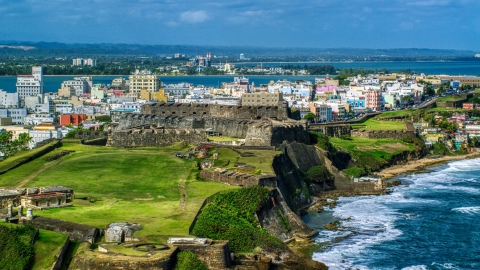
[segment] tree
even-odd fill
[[[304,119],[311,121],[315,119],[316,115],[311,112],[307,113],[305,116],[304,114]]]

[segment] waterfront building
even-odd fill
[[[96,60],[94,59],[89,58],[87,59],[80,58],[76,58],[72,60],[72,65],[75,66],[84,66],[86,65],[91,66],[96,66]]]
[[[84,94],[92,92],[91,91],[92,85],[92,81],[91,77],[76,77],[72,80],[68,80],[63,82],[60,89],[58,89],[58,96],[61,97],[69,97],[76,96],[80,97]]]
[[[127,82],[123,77],[119,77],[112,80],[111,87],[112,88],[116,90],[128,90],[129,86],[128,88]]]
[[[152,74],[150,71],[146,70],[140,71],[137,68],[134,75],[130,75],[129,78],[129,92],[139,94],[142,89],[146,89],[147,92],[157,92],[159,89],[160,83],[161,83],[157,75]]]
[[[279,102],[284,100],[283,99],[283,94],[278,91],[272,92],[274,93],[266,92],[244,93],[241,98],[241,105],[244,106],[278,106]]]
[[[0,105],[2,105],[7,108],[18,108],[19,106],[19,97],[17,92],[13,93],[9,93],[3,90],[0,90]]]
[[[16,85],[17,92],[20,99],[24,99],[25,97],[30,96],[43,95],[44,89],[43,75],[42,71],[42,67],[36,66],[32,66],[32,75],[21,75],[17,76],[17,80]]]
[[[189,94],[190,89],[193,89],[193,85],[185,82],[183,83],[173,84],[163,85],[163,87],[166,93],[168,93],[174,95],[175,98],[182,98],[186,95]]]
[[[0,118],[5,118],[9,117],[12,119],[12,123],[15,124],[19,124],[23,125],[27,114],[27,109],[25,108],[10,108],[8,109],[0,109]]]

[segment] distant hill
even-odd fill
[[[278,58],[301,58],[304,60],[333,59],[370,60],[397,60],[402,59],[406,60],[419,59],[443,59],[445,60],[459,58],[466,59],[474,58],[475,51],[415,48],[379,49],[353,48],[291,48],[269,47],[237,46],[204,46],[182,45],[153,45],[100,43],[101,44],[82,44],[78,43],[70,44],[54,42],[34,42],[12,41],[0,41],[0,56],[4,55],[35,56],[68,56],[79,57],[105,55],[103,56],[172,56],[176,53],[184,54],[188,57],[204,54],[211,51],[212,55],[232,57],[232,59],[238,58],[239,54],[242,53],[247,57],[267,58],[271,57]],[[24,48],[30,48],[26,51]]]

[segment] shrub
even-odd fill
[[[408,143],[412,143],[415,141],[409,136],[405,136],[402,140],[404,141],[402,142]]]
[[[25,226],[10,228],[0,225],[0,269],[30,269],[33,263],[34,257],[34,251],[32,243],[36,231],[33,227]]]
[[[365,169],[355,166],[344,170],[343,171],[346,175],[352,178],[359,177],[367,174],[367,171],[366,173]]]
[[[315,132],[309,132],[311,141],[312,142],[318,146],[318,147],[328,151],[331,152],[335,151],[335,149],[331,143],[330,144],[329,137],[326,135],[321,133]]]
[[[324,180],[326,180],[332,177],[332,175],[325,166],[313,166],[307,171],[305,175],[309,181],[320,182]]]
[[[182,251],[177,254],[177,263],[175,269],[176,270],[208,270],[208,268],[204,262],[197,258],[197,257],[193,252],[189,251]]]
[[[230,241],[230,246],[233,252],[251,252],[254,248],[259,247],[269,250],[282,250],[287,246],[279,239],[272,236],[259,227],[258,222],[255,217],[255,213],[262,205],[268,196],[268,189],[258,186],[254,186],[225,193],[214,195],[211,202],[206,205],[202,210],[194,227],[192,234],[199,236],[207,237],[218,240],[226,239]]]
[[[433,153],[436,155],[446,155],[450,154],[450,153],[448,149],[445,145],[444,143],[438,142],[433,144]]]

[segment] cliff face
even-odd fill
[[[304,238],[308,238],[316,234],[317,232],[309,228],[289,207],[277,189],[275,189],[270,192],[269,196],[261,208],[256,213],[258,219],[261,226],[271,234],[276,236],[284,241],[290,239],[297,237]]]

